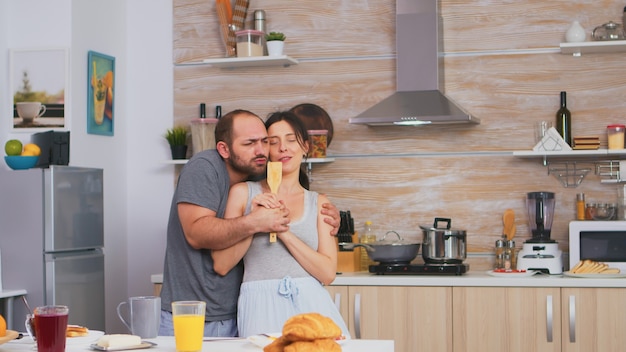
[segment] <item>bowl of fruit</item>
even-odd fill
[[[6,164],[13,170],[23,170],[32,168],[37,164],[41,150],[35,143],[29,143],[24,145],[18,140],[13,139],[5,142],[5,150],[6,154],[5,159]]]

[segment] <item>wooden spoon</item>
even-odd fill
[[[512,236],[514,236],[515,230],[515,214],[513,210],[511,209],[506,209],[503,216],[503,222],[504,226],[503,235],[508,240],[512,239]]]
[[[267,181],[271,191],[274,194],[276,194],[281,183],[282,179],[282,162],[267,162]],[[276,242],[276,238],[277,234],[273,232],[270,235],[270,242]]]

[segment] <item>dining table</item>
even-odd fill
[[[262,347],[245,338],[213,338],[205,337],[203,341],[202,348],[202,352],[237,352],[241,351],[256,352],[264,351]],[[340,343],[343,352],[394,352],[394,340],[386,340],[346,339]],[[98,351],[91,346],[105,333],[91,330],[89,335],[85,337],[75,338],[67,338],[65,352]],[[159,336],[152,339],[144,339],[146,352],[176,352],[175,340],[173,336]],[[27,335],[19,339],[10,341],[0,345],[0,351],[24,351],[33,352],[36,348],[36,343]],[[132,351],[140,352],[142,350],[132,349]],[[115,351],[121,351],[121,349],[115,349]]]

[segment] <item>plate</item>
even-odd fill
[[[89,330],[87,336],[71,337],[67,337],[66,340],[66,345],[83,344],[87,344],[97,340],[98,339],[105,334],[104,333],[103,331],[95,330]]]
[[[492,270],[488,271],[487,270],[487,274],[491,276],[498,277],[518,278],[523,277],[529,277],[534,275],[538,273],[538,272],[533,270],[529,270],[522,272],[496,272]]]
[[[626,278],[626,273],[612,274],[601,274],[597,273],[593,274],[594,273],[584,274],[577,274],[567,271],[563,273],[564,276],[580,278],[592,278],[596,279],[615,278]]]
[[[10,330],[6,330],[6,335],[2,337],[0,337],[0,345],[10,341],[13,340],[19,336],[19,333],[16,331]]]
[[[126,350],[143,349],[152,347],[157,345],[158,344],[151,342],[147,341],[143,341],[138,345],[130,346],[116,347],[114,348],[102,347],[94,343],[89,346],[92,350],[101,351],[122,351]]]
[[[258,335],[254,335],[247,338],[248,341],[259,347],[263,348],[271,343],[275,340],[282,336],[282,333],[267,333],[269,334]],[[350,338],[343,335],[341,337],[335,340],[338,344],[342,345],[347,342]]]
[[[87,336],[73,337],[66,337],[66,345],[80,345],[78,344],[86,345],[94,342],[102,336],[104,335],[104,331],[94,330],[89,330],[88,334]],[[19,340],[15,340],[10,343],[16,343],[23,344],[33,344],[35,343],[28,333],[23,333],[24,337]]]

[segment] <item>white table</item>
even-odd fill
[[[14,298],[24,296],[27,294],[27,291],[23,289],[17,290],[4,290],[0,291],[0,299],[4,301],[4,307],[6,318],[7,325],[7,329],[13,330],[13,306]]]
[[[261,348],[244,339],[216,339],[203,342],[203,346],[202,351],[211,352],[237,352],[241,351],[260,352]],[[342,348],[343,352],[394,352],[394,341],[390,340],[348,340],[342,344]],[[158,344],[144,351],[148,352],[175,352],[175,344],[174,337],[160,336],[154,339],[145,340]],[[16,340],[0,345],[0,351],[25,351],[32,352],[34,344],[32,340],[27,336],[20,340]],[[94,341],[83,338],[68,339],[65,352],[91,351],[89,345],[97,340],[97,336]],[[132,350],[138,352],[141,350]]]

